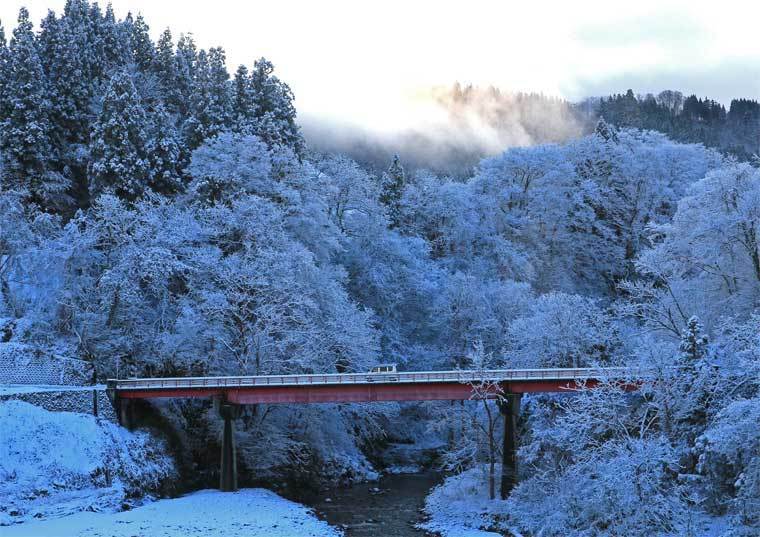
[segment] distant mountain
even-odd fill
[[[636,95],[630,89],[624,94],[619,94],[600,99],[586,100],[585,107],[604,117],[606,121],[620,127],[630,127],[660,131],[676,141],[700,143],[736,157],[740,160],[749,160],[760,151],[760,103],[755,100],[743,98],[732,99],[727,111],[724,105],[709,98],[699,98],[694,95],[686,97],[679,91],[666,90],[658,94]]]

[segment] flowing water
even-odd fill
[[[432,470],[423,473],[407,474],[396,474],[384,476],[377,482],[362,483],[346,487],[337,487],[302,497],[299,501],[314,508],[318,515],[332,525],[344,529],[347,537],[420,537],[431,535],[413,526],[422,520],[420,510],[429,491],[442,480],[441,474]]]

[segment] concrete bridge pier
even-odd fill
[[[508,393],[503,400],[499,400],[499,407],[500,411],[504,417],[504,429],[502,453],[501,481],[500,494],[501,499],[507,498],[517,482],[517,421],[520,411],[520,404],[521,394]]]
[[[129,430],[134,430],[134,404],[130,399],[118,398],[116,400],[118,423]]]
[[[224,492],[230,492],[238,490],[238,477],[237,470],[236,449],[234,435],[234,420],[240,416],[241,406],[219,401],[217,404],[218,411],[224,422],[221,452],[220,477],[220,490]]]

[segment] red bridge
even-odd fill
[[[623,383],[627,389],[635,389],[652,375],[650,371],[628,368],[584,368],[579,369],[541,369],[328,374],[210,377],[158,378],[108,380],[108,392],[118,411],[120,422],[127,427],[133,423],[133,401],[137,399],[180,398],[194,398],[213,399],[225,423],[222,445],[222,458],[220,484],[221,490],[236,490],[237,482],[233,427],[233,419],[239,416],[241,405],[297,403],[361,403],[371,402],[496,399],[505,420],[501,495],[505,497],[516,481],[516,424],[521,393],[559,392],[596,387],[600,382],[609,381]]]
[[[541,369],[377,373],[322,374],[213,377],[155,378],[119,380],[108,380],[108,388],[113,396],[122,399],[181,398],[220,398],[229,403],[238,405],[268,403],[345,403],[393,401],[465,400],[484,397],[497,398],[499,393],[561,392],[595,384],[601,379],[622,380],[642,379],[644,371],[627,368],[584,368],[580,369]],[[485,383],[500,387],[486,392],[477,388]]]

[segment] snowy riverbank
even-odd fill
[[[67,515],[81,511],[116,511],[125,503],[138,505],[142,497],[170,489],[176,478],[175,466],[164,441],[144,431],[131,432],[105,420],[100,420],[90,415],[67,412],[50,412],[22,401],[5,401],[0,403],[0,526]]]
[[[520,528],[529,519],[514,496],[509,500],[488,499],[487,475],[484,467],[476,467],[457,475],[449,477],[431,491],[425,501],[424,511],[429,519],[419,527],[444,537],[498,537],[502,535],[567,535],[563,529],[556,529],[556,522],[547,513],[539,513],[537,521],[538,530]],[[656,535],[679,537],[686,534],[698,537],[743,537],[757,534],[731,527],[729,517],[717,517],[695,510],[691,515],[691,520],[687,534],[675,528],[671,533],[660,532]],[[556,502],[554,506],[555,517],[571,517],[563,503]],[[618,533],[599,530],[593,535],[618,535]],[[497,475],[500,470],[497,466]]]
[[[112,423],[84,414],[48,411],[21,401],[0,401],[0,533],[5,537],[28,536],[87,537],[130,537],[135,535],[174,536],[223,534],[232,537],[239,535],[247,537],[337,536],[342,534],[316,518],[308,508],[284,499],[267,490],[249,489],[234,493],[222,493],[210,490],[200,491],[180,498],[152,501],[152,497],[176,478],[174,464],[163,441],[144,431],[130,432]]]
[[[434,488],[426,498],[424,510],[429,520],[420,526],[426,530],[437,533],[444,537],[497,537],[501,534],[481,529],[494,527],[499,519],[506,516],[506,502],[498,499],[490,500],[487,494],[486,476],[480,468],[474,468],[465,472],[448,478],[440,485]]]
[[[34,537],[55,535],[59,537],[131,537],[137,535],[149,535],[157,537],[184,537],[218,535],[229,537],[339,537],[342,533],[319,520],[304,506],[284,499],[269,491],[262,489],[245,489],[235,493],[223,493],[211,490],[199,491],[180,498],[160,500],[129,511],[114,513],[83,512],[61,518],[4,527],[2,533],[4,537]]]

